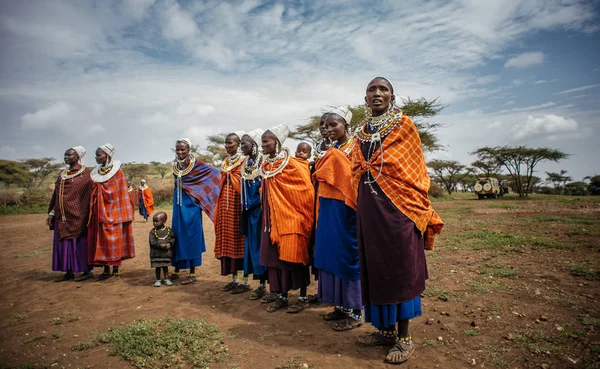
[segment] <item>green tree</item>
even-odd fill
[[[151,166],[152,164],[152,169],[158,174],[162,177],[161,178],[162,180],[171,169],[171,164],[169,163],[163,163],[165,164],[155,161],[150,162]]]
[[[4,184],[7,188],[11,185],[23,186],[31,181],[30,174],[27,167],[22,163],[15,161],[4,160],[0,160],[0,182]],[[6,196],[4,196],[4,204],[6,207]]]
[[[477,160],[471,163],[471,166],[478,171],[485,177],[498,177],[501,171],[502,165],[493,158],[489,159],[490,158],[483,160]]]
[[[584,196],[588,195],[588,186],[589,185],[584,182],[578,181],[574,181],[576,182],[571,182],[564,185],[564,193],[565,195],[574,196]]]
[[[567,171],[561,169],[559,173],[550,172],[546,172],[547,177],[546,178],[546,182],[550,183],[554,186],[555,194],[560,194],[564,192],[565,185],[573,179],[571,177],[566,175]]]
[[[459,181],[466,173],[463,172],[465,166],[460,164],[456,161],[452,161],[440,160],[435,159],[430,161],[427,165],[433,172],[433,176],[437,182],[438,182],[445,188],[449,195],[456,190],[456,186]]]
[[[465,173],[462,175],[458,181],[464,193],[468,191],[473,192],[474,190],[474,185],[478,177],[474,174],[477,171],[473,168],[470,167],[465,169]]]
[[[479,148],[470,154],[476,154],[479,160],[494,160],[500,163],[509,173],[513,180],[515,187],[515,191],[522,197],[528,197],[534,186],[532,180],[535,167],[541,162],[546,161],[552,161],[556,162],[569,156],[567,154],[559,150],[548,148],[531,148],[524,146],[500,146],[498,147],[485,147]]]
[[[428,120],[438,115],[443,110],[444,106],[436,99],[429,100],[422,98],[415,100],[407,99],[399,100],[399,108],[413,120],[419,132],[424,152],[430,152],[442,148],[442,147],[435,132],[443,125]],[[291,132],[290,137],[297,140],[310,142],[314,145],[321,141],[321,136],[319,132],[318,127],[321,115],[315,115],[308,118],[308,123],[303,125],[297,125],[295,131]],[[349,106],[353,114],[352,120],[350,126],[352,131],[355,131],[365,119],[366,115],[363,105]]]
[[[129,184],[135,187],[136,183],[135,182],[139,180],[143,179],[143,177],[147,176],[150,171],[150,165],[142,163],[125,163],[121,165],[121,169],[123,170],[126,175]]]
[[[30,181],[27,187],[32,188],[38,188],[45,179],[52,173],[60,169],[64,165],[61,163],[54,163],[55,158],[47,157],[42,158],[38,158],[22,159],[20,160],[26,167],[30,174]]]
[[[600,195],[600,175],[595,175],[593,176],[587,177],[584,179],[589,179],[588,189],[588,193],[591,195]]]

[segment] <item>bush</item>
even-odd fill
[[[440,185],[435,183],[431,183],[430,187],[428,192],[429,196],[436,198],[443,196],[444,192],[444,190]]]
[[[28,189],[20,197],[20,203],[25,206],[39,206],[43,205],[48,206],[52,195],[52,193],[46,190]]]
[[[156,205],[168,205],[172,204],[173,200],[173,185],[162,185],[162,184],[152,188],[153,197]]]

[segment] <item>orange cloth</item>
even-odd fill
[[[270,225],[263,225],[270,228],[270,236],[272,244],[277,244],[279,253],[279,259],[287,262],[309,264],[310,259],[308,249],[310,239],[312,231],[314,204],[314,188],[311,182],[309,169],[305,162],[292,157],[281,173],[269,178],[263,178],[263,184],[268,181],[268,185],[261,186],[262,195],[265,196],[264,189],[268,187],[266,194],[269,205],[270,217]],[[272,171],[280,168],[285,159],[280,159],[272,165],[265,160],[262,165],[265,170]]]
[[[343,152],[335,148],[329,148],[323,157],[318,160],[315,165],[315,171],[312,176],[313,180],[318,182],[318,196],[321,197],[343,201],[348,206],[356,211],[357,191],[352,185],[352,168],[350,160],[345,156]]]
[[[358,189],[360,179],[363,174],[369,171],[386,196],[390,199],[397,209],[413,221],[425,238],[425,248],[430,250],[434,249],[434,235],[441,232],[443,223],[438,214],[433,210],[428,195],[430,180],[425,162],[419,133],[415,125],[407,115],[403,114],[397,125],[382,141],[383,157],[380,149],[376,150],[368,162],[364,158],[360,144],[354,145],[351,155],[354,190]]]
[[[154,204],[153,195],[149,186],[147,188],[143,190],[139,188],[138,189],[138,201],[139,199],[139,192],[141,192],[142,193],[144,205],[148,214],[150,215],[154,213]]]
[[[222,170],[220,180],[220,190],[215,212],[215,245],[214,250],[216,258],[228,257],[238,259],[244,259],[244,250],[245,238],[242,236],[240,228],[241,224],[241,166],[242,160],[240,163],[229,171]]]

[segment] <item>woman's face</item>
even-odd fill
[[[184,142],[177,142],[176,145],[176,153],[177,157],[179,160],[183,160],[187,158],[189,154],[190,150],[189,146]]]
[[[77,163],[79,159],[79,156],[76,151],[72,149],[69,149],[65,151],[64,156],[64,162],[69,166],[71,166]]]
[[[338,141],[343,138],[346,134],[346,128],[345,121],[342,117],[337,114],[332,113],[327,116],[326,121],[326,125],[329,138],[335,141]]]
[[[248,136],[244,135],[241,140],[241,150],[244,155],[251,155],[254,141]]]
[[[235,155],[237,152],[239,145],[239,138],[235,135],[230,135],[226,137],[225,144],[225,148],[228,155]]]
[[[392,88],[389,82],[381,78],[377,78],[372,80],[367,87],[365,100],[367,104],[372,110],[375,115],[379,115],[387,110],[392,100]]]
[[[262,135],[262,145],[263,153],[266,155],[271,155],[276,154],[276,147],[277,139],[274,134],[270,133],[271,132],[267,132]]]
[[[328,133],[327,127],[325,122],[326,118],[329,114],[326,113],[321,116],[319,124],[319,130],[321,135],[323,139],[329,138]]]
[[[108,157],[108,156],[102,149],[98,148],[95,153],[95,159],[97,164],[104,165],[106,164]]]

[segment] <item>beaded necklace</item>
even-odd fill
[[[269,165],[271,169],[269,170],[266,169],[266,165],[261,167],[261,177],[266,179],[273,177],[282,172],[289,162],[290,158],[290,153],[288,148],[284,147],[281,152],[272,158],[265,156],[264,161]],[[283,158],[283,163],[276,170],[272,170],[274,163]]]
[[[260,180],[260,176],[261,172],[260,167],[263,161],[263,155],[258,155],[253,160],[249,155],[247,158],[242,164],[241,173],[243,181],[252,181],[253,186],[257,180]],[[244,183],[242,186],[242,205],[244,206],[244,210],[248,210],[248,192],[247,187]],[[251,166],[248,166],[248,161],[252,160]]]
[[[317,160],[323,157],[328,149],[331,147],[331,142],[327,139],[323,139],[315,148],[315,153],[314,155],[316,160]],[[321,147],[322,145],[325,146],[325,150],[322,150]]]
[[[377,176],[373,177],[370,170],[367,173],[367,179],[364,183],[369,185],[371,192],[377,196],[377,192],[372,185],[378,180],[382,173],[384,161],[384,152],[382,142],[383,139],[398,126],[403,113],[400,109],[391,104],[387,111],[379,117],[373,117],[370,108],[366,118],[361,125],[361,127],[355,135],[362,143],[369,143],[367,158],[369,163],[376,150],[379,149],[381,157],[381,163]],[[367,127],[372,133],[367,133]]]
[[[121,164],[119,161],[114,161],[108,166],[98,165],[90,173],[91,177],[94,182],[101,183],[105,182],[109,180],[119,171]]]
[[[347,141],[342,144],[341,144],[337,142],[333,146],[343,152],[346,157],[349,157],[355,143],[354,137],[351,136]]]
[[[181,165],[185,165],[185,158],[182,162],[178,160],[173,163],[172,170],[176,178],[177,199],[177,203],[181,208],[182,204],[182,178],[188,174],[192,171],[195,165],[196,159],[193,154],[189,154],[189,158],[190,160],[188,166],[184,168],[180,169],[179,166]]]
[[[161,230],[160,228],[161,231],[165,229],[167,230],[167,231],[164,237],[159,237],[158,233],[156,228],[154,228],[154,235],[155,235],[157,239],[162,240],[166,239],[170,234],[171,233],[171,229],[168,226],[164,226]]]
[[[67,220],[66,218],[66,214],[64,206],[64,185],[66,180],[72,179],[80,175],[85,171],[86,167],[82,165],[80,169],[76,172],[72,174],[68,174],[69,168],[64,169],[59,176],[61,181],[59,191],[59,200],[61,211],[61,219],[64,224]]]
[[[239,165],[242,164],[243,159],[246,157],[239,153],[236,153],[238,154],[228,156],[224,161],[222,165],[222,171],[227,172],[231,171],[232,170]]]

